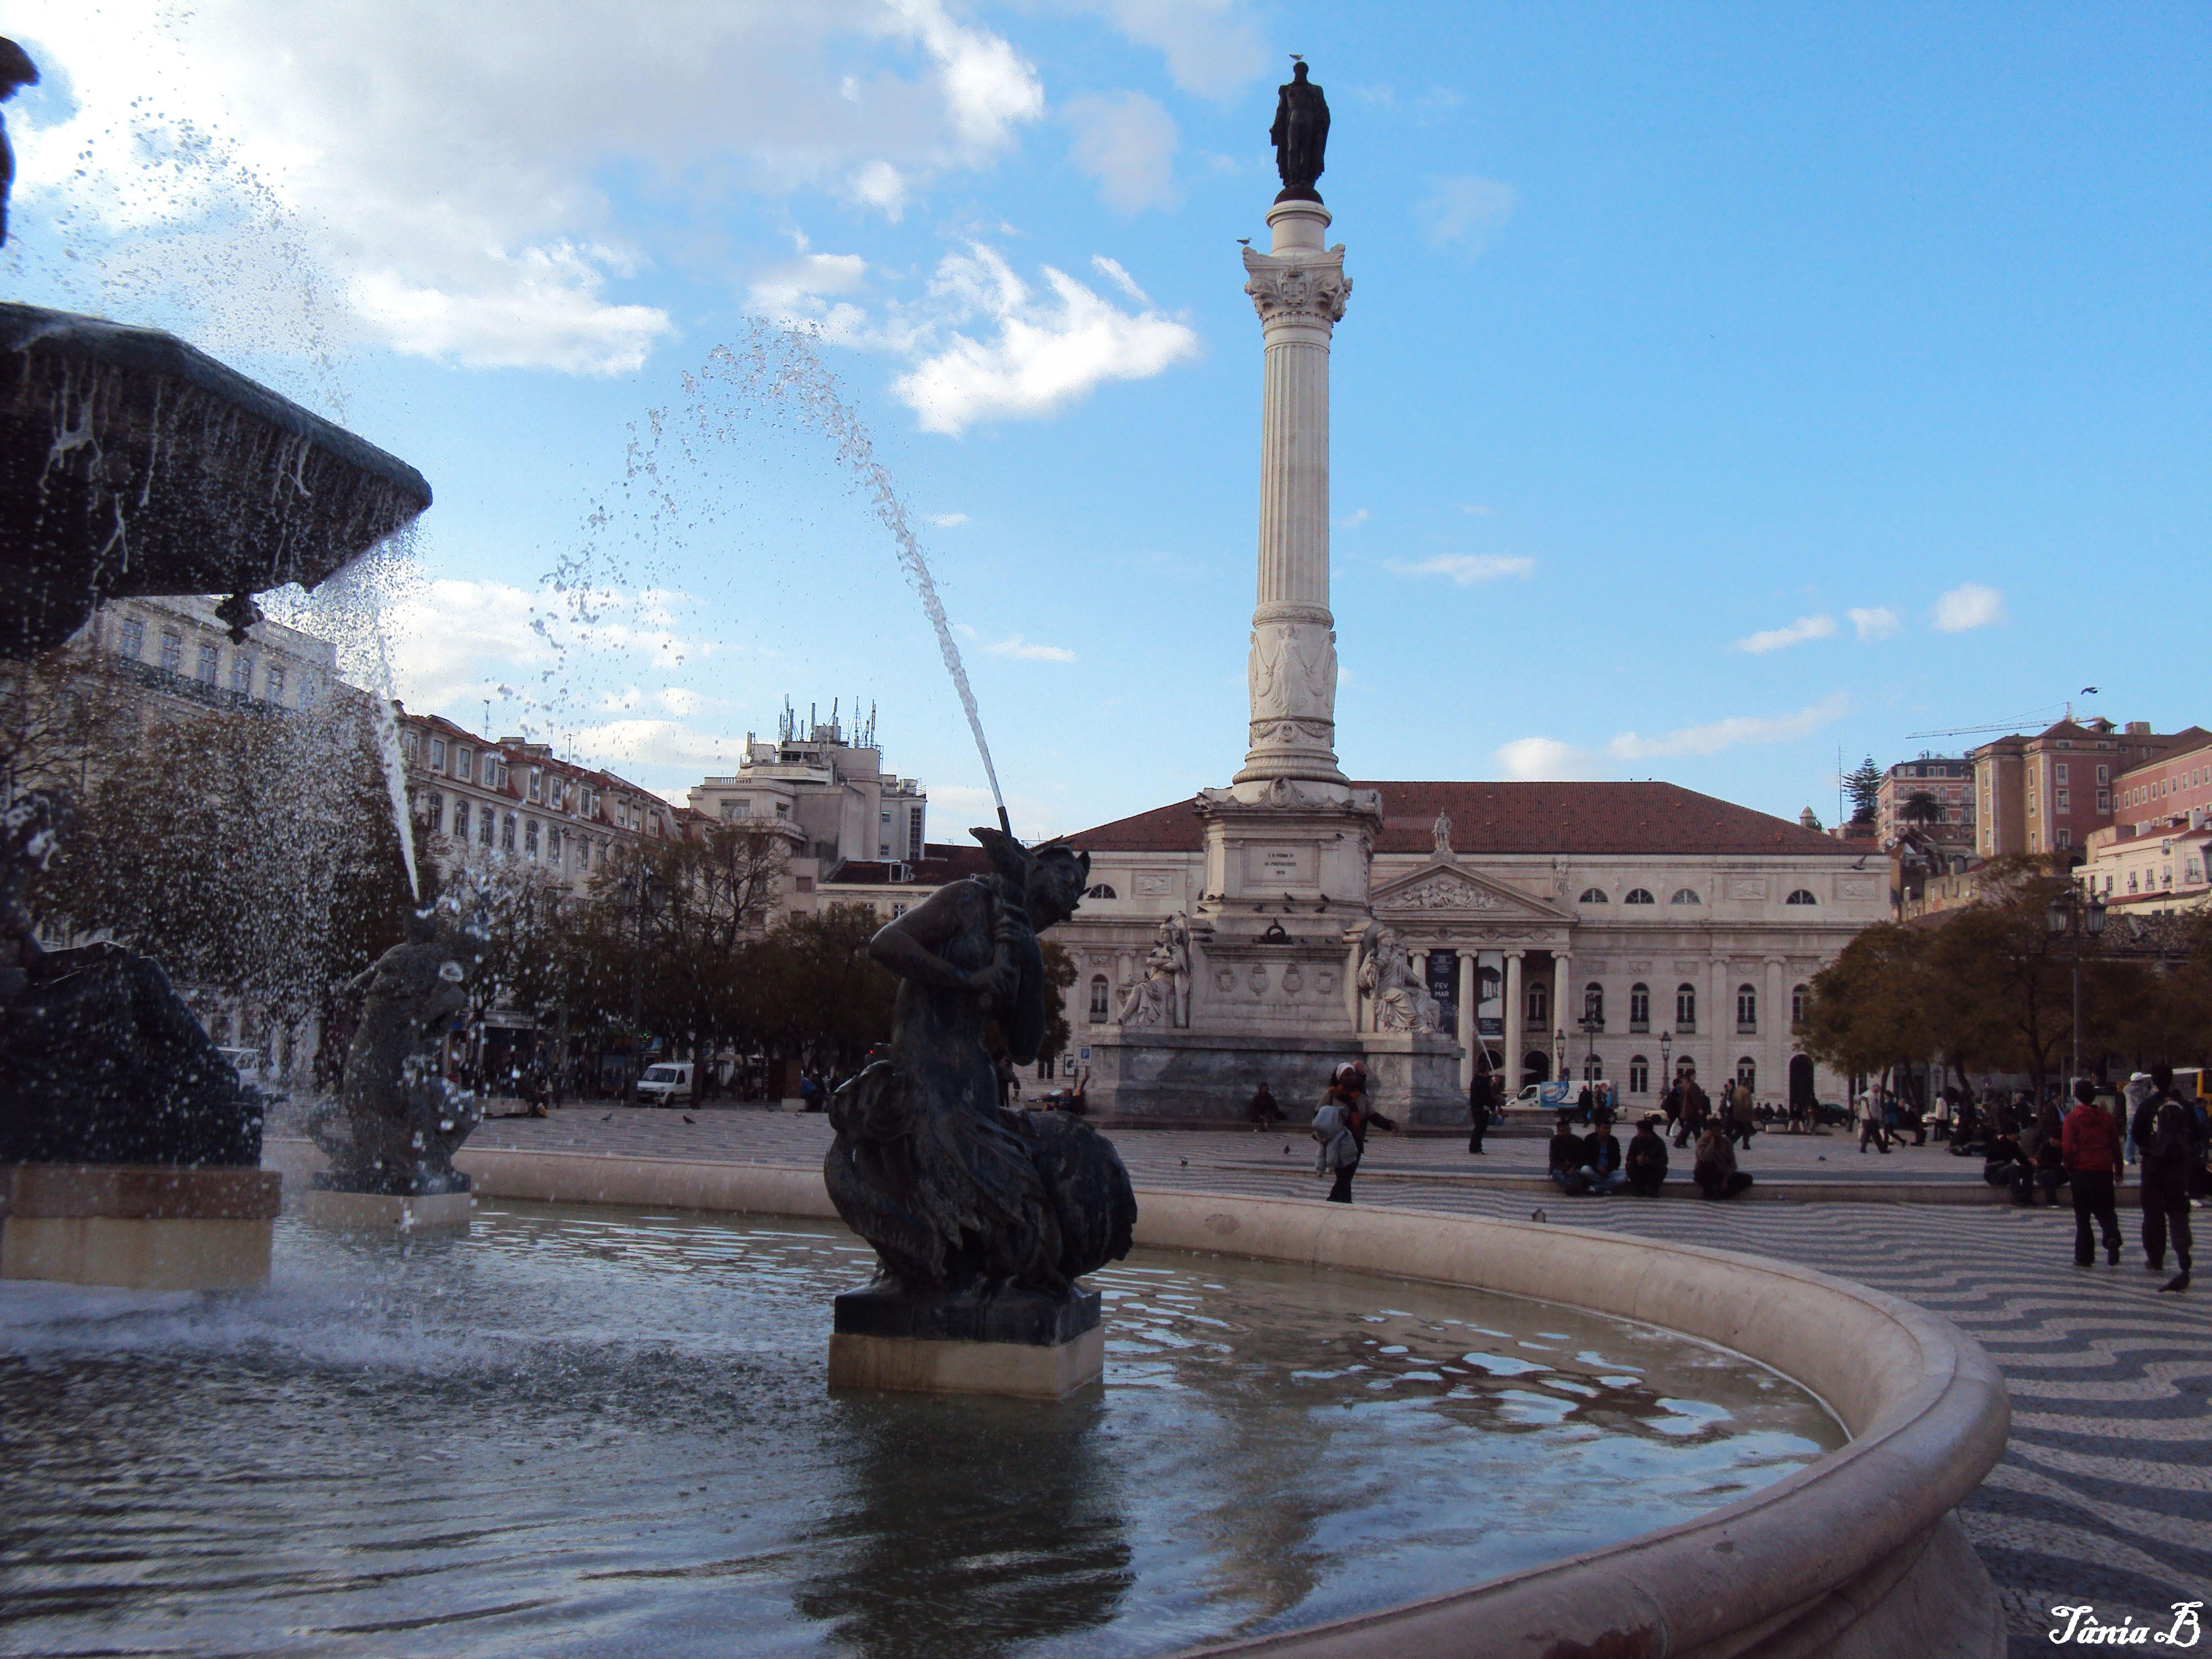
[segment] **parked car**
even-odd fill
[[[252,1084],[259,1075],[264,1063],[261,1050],[246,1047],[221,1047],[217,1052],[236,1069],[242,1081]]]
[[[697,1093],[695,1066],[690,1062],[665,1062],[648,1066],[635,1087],[635,1103],[641,1106],[674,1106],[696,1103]]]

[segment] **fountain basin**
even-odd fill
[[[310,1224],[337,1231],[401,1235],[430,1231],[465,1233],[469,1231],[475,1200],[469,1192],[398,1195],[346,1191],[310,1184],[299,1193],[294,1207]]]
[[[1345,1267],[1549,1301],[1658,1326],[1725,1346],[1795,1379],[1829,1404],[1852,1437],[1844,1448],[1736,1503],[1639,1538],[1341,1623],[1209,1650],[1341,1659],[1450,1653],[1555,1659],[1734,1655],[1882,1659],[1902,1654],[2001,1659],[2005,1629],[1994,1589],[1952,1514],[2003,1454],[2009,1402],[2000,1371],[1971,1337],[1911,1304],[1790,1263],[1571,1228],[1316,1203],[1140,1190],[1138,1244]],[[805,1169],[487,1150],[463,1156],[481,1194],[828,1218],[833,1212],[817,1173]]]
[[[0,657],[29,655],[60,644],[85,623],[100,599],[155,594],[258,592],[294,582],[310,588],[416,518],[430,504],[431,489],[414,468],[162,331],[13,303],[0,305]]]
[[[279,1212],[281,1178],[276,1170],[158,1165],[27,1164],[0,1166],[0,1278],[164,1291],[249,1289],[267,1284],[270,1270],[273,1224]]]

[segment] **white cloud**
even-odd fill
[[[1134,313],[1118,308],[1082,283],[1048,265],[1042,270],[1050,298],[1035,295],[994,249],[977,242],[968,255],[947,255],[929,292],[955,323],[980,315],[996,325],[987,339],[950,329],[945,345],[926,356],[892,385],[895,393],[916,410],[923,428],[957,435],[981,419],[1048,416],[1110,380],[1146,380],[1196,354],[1200,338],[1188,325],[1151,307]]]
[[[1953,634],[2007,621],[2007,611],[2001,591],[1979,584],[1966,583],[1942,595],[1933,608],[1930,617],[1938,630]]]
[[[1492,516],[1492,508],[1486,504],[1468,504],[1463,503],[1461,507],[1462,511],[1472,516],[1486,517]]]
[[[1151,306],[1151,298],[1120,262],[1103,255],[1092,255],[1091,264],[1130,298],[1141,305]]]
[[[145,0],[90,8],[78,0],[24,0],[9,25],[76,102],[21,100],[11,112],[20,214],[70,213],[70,282],[94,304],[117,282],[204,313],[212,335],[229,320],[266,340],[264,271],[320,306],[319,329],[459,363],[611,374],[634,367],[671,327],[669,317],[619,291],[649,260],[605,179],[634,179],[657,198],[689,198],[721,210],[732,191],[839,190],[894,217],[939,176],[988,165],[1045,110],[1042,80],[1006,38],[932,0],[811,0],[805,5],[661,0],[647,13],[616,0],[569,0],[550,9],[506,0],[320,0],[311,28],[256,0],[208,0],[184,9]],[[179,281],[161,257],[195,234],[228,246],[241,281]]]
[[[1367,522],[1372,517],[1369,509],[1363,507],[1337,520],[1338,527],[1346,529],[1355,528]]]
[[[386,612],[393,690],[417,710],[464,709],[467,703],[495,696],[498,683],[508,675],[551,664],[556,649],[532,624],[535,594],[505,583],[437,580],[405,589]],[[303,619],[301,625],[314,629],[313,621]]]
[[[1498,747],[1493,753],[1496,763],[1507,778],[1520,781],[1558,781],[1583,779],[1591,776],[1592,757],[1585,751],[1555,738],[1538,736],[1513,740]]]
[[[1441,555],[1414,563],[1394,560],[1385,562],[1385,568],[1394,574],[1410,576],[1439,575],[1448,577],[1457,585],[1465,586],[1515,576],[1528,577],[1534,569],[1534,560],[1525,556],[1495,555]]]
[[[1438,179],[1417,210],[1427,239],[1437,246],[1459,246],[1473,256],[1486,251],[1517,206],[1517,193],[1510,185],[1480,177],[1465,176]]]
[[[1104,0],[1103,9],[1115,26],[1129,39],[1164,52],[1171,78],[1181,89],[1212,98],[1225,98],[1266,73],[1269,59],[1257,25],[1243,0]]]
[[[1076,653],[1068,648],[1049,645],[1026,643],[1019,634],[1016,634],[1005,640],[991,643],[985,647],[990,653],[1024,660],[1071,663],[1077,660]]]
[[[1063,114],[1075,132],[1069,157],[1078,170],[1097,182],[1101,199],[1118,212],[1130,215],[1149,208],[1171,208],[1179,200],[1173,183],[1172,160],[1180,138],[1176,125],[1164,107],[1146,94],[1124,90],[1105,94],[1085,94],[1069,100]]]
[[[1837,630],[1833,617],[1825,615],[1798,618],[1786,627],[1757,632],[1738,641],[1737,648],[1748,653],[1760,654],[1814,640],[1832,637]]]
[[[1848,696],[1839,691],[1808,708],[1776,718],[1737,716],[1699,726],[1681,728],[1658,738],[1645,738],[1631,731],[1618,735],[1607,744],[1611,754],[1624,759],[1643,759],[1688,754],[1706,755],[1741,744],[1782,742],[1801,738],[1842,717],[1849,709]]]
[[[956,527],[969,522],[969,516],[963,513],[947,513],[923,515],[926,522],[940,528]]]
[[[1850,609],[1846,614],[1862,642],[1874,642],[1889,637],[1897,632],[1902,621],[1894,611],[1886,607]]]

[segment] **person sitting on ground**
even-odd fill
[[[1600,1194],[1609,1193],[1626,1181],[1622,1167],[1622,1151],[1609,1120],[1601,1121],[1593,1133],[1583,1140],[1583,1161],[1577,1172],[1581,1179],[1585,1191]]]
[[[1735,1147],[1717,1122],[1710,1126],[1698,1140],[1692,1177],[1707,1200],[1729,1199],[1737,1195],[1753,1185],[1753,1177],[1737,1169]]]
[[[1627,1146],[1623,1167],[1627,1190],[1638,1196],[1650,1197],[1657,1195],[1667,1176],[1668,1162],[1666,1144],[1656,1128],[1663,1121],[1649,1115],[1642,1121]]]
[[[2063,1159],[2071,1192],[2075,1224],[2075,1265],[2089,1267],[2094,1262],[2093,1219],[2101,1228],[2108,1265],[2118,1265],[2121,1247],[2114,1193],[2115,1175],[2120,1164],[2121,1142],[2119,1127],[2097,1100],[2094,1084],[2085,1078],[2075,1084],[2076,1107],[2066,1117],[2063,1136]]]
[[[2033,1171],[2031,1192],[2040,1192],[2045,1207],[2057,1207],[2057,1189],[2069,1182],[2063,1162],[2063,1128],[2041,1139],[2033,1156]]]
[[[1248,1103],[1246,1110],[1248,1118],[1256,1127],[1264,1128],[1283,1121],[1284,1114],[1266,1081],[1262,1079]]]
[[[1551,1179],[1570,1195],[1579,1195],[1587,1187],[1581,1172],[1584,1161],[1583,1139],[1573,1132],[1569,1112],[1561,1111],[1549,1145],[1547,1172]]]
[[[1988,1185],[2009,1188],[2015,1204],[2025,1206],[2029,1200],[2033,1165],[2027,1158],[2016,1136],[2000,1133],[1991,1137],[1985,1150],[1983,1178]]]

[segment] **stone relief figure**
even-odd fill
[[[440,1061],[443,1040],[469,1006],[465,983],[479,954],[480,929],[454,926],[455,912],[450,902],[415,913],[405,940],[386,951],[348,988],[362,999],[361,1022],[349,1049],[337,1100],[319,1103],[307,1119],[310,1138],[331,1158],[331,1168],[313,1182],[325,1190],[413,1196],[469,1191],[470,1177],[453,1168],[452,1156],[483,1120],[477,1097],[446,1079]]]
[[[1292,81],[1279,87],[1279,105],[1269,137],[1277,151],[1279,173],[1285,185],[1276,201],[1305,200],[1322,201],[1314,185],[1324,169],[1324,154],[1331,117],[1321,86],[1309,80],[1309,67],[1301,57],[1295,59]]]
[[[836,1093],[828,1111],[836,1138],[824,1160],[825,1184],[841,1218],[876,1249],[882,1267],[878,1291],[906,1298],[949,1297],[988,1301],[1010,1291],[1066,1299],[1075,1279],[1127,1254],[1136,1210],[1127,1176],[1111,1143],[1071,1114],[1001,1109],[984,1027],[994,1020],[1016,1065],[1033,1063],[1047,1025],[1044,975],[1037,934],[1072,915],[1088,882],[1089,855],[1057,842],[1031,851],[995,829],[976,829],[994,872],[949,884],[875,934],[869,954],[899,979],[890,1050]]]
[[[1372,1030],[1434,1034],[1441,1030],[1439,1004],[1419,981],[1407,947],[1394,929],[1380,922],[1371,924],[1364,939],[1357,988],[1372,1004]]]
[[[1433,849],[1436,854],[1442,857],[1453,856],[1452,837],[1454,824],[1447,812],[1441,810],[1432,827]]]
[[[1146,959],[1146,976],[1127,987],[1115,1019],[1125,1029],[1166,1026],[1179,1028],[1188,1025],[1190,977],[1188,924],[1179,911],[1161,921]]]

